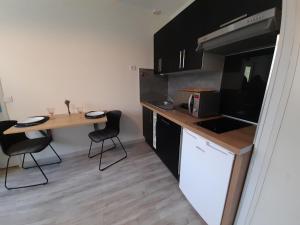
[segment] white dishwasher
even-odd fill
[[[180,175],[180,188],[188,200],[194,208],[205,221],[209,225],[217,225],[221,224],[224,208],[234,160],[234,154],[223,148],[186,129],[183,129]]]

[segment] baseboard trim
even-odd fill
[[[61,159],[65,158],[74,157],[79,155],[88,154],[88,149],[89,148],[78,151],[69,153],[61,154],[60,155],[58,150],[58,154],[63,158]],[[123,142],[121,143],[126,147],[130,147],[130,146],[144,142],[145,142],[145,139],[143,138],[140,138],[132,140]],[[46,158],[38,159],[38,163],[41,164],[58,161],[56,156],[52,156]],[[26,160],[25,162],[26,166],[33,166],[34,164],[33,162]],[[15,165],[15,164],[9,167],[21,167],[21,160],[19,160],[19,165]],[[95,150],[99,149],[99,146],[96,146],[91,149],[97,151]],[[0,169],[4,169],[5,168],[0,168]]]
[[[138,139],[132,140],[124,142],[122,142],[124,146],[129,146],[134,144],[138,144],[144,142],[145,142],[145,138],[140,138]]]

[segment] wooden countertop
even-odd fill
[[[202,119],[196,118],[189,115],[179,111],[175,110],[164,110],[146,102],[141,102],[141,105],[157,113],[179,125],[190,130],[195,133],[223,147],[229,150],[237,155],[241,155],[252,150],[253,144],[256,129],[255,125],[231,131],[220,134],[215,133],[204,128],[202,128],[196,125],[197,122],[211,119],[214,117]]]
[[[48,130],[66,127],[94,124],[102,123],[106,123],[108,118],[104,117],[96,119],[87,119],[83,116],[85,115],[77,114],[71,114],[70,116],[66,114],[60,114],[58,115],[54,115],[54,117],[49,119],[48,121],[42,124],[34,126],[21,128],[17,127],[14,126],[5,131],[4,134],[10,134],[27,132],[44,130]]]

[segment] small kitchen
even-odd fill
[[[162,28],[154,36],[154,70],[148,69],[140,69],[140,100],[143,111],[143,134],[147,143],[153,150],[178,181],[179,187],[186,198],[207,224],[217,224],[228,225],[233,224],[237,212],[253,150],[253,145],[257,128],[260,124],[260,115],[264,100],[277,42],[280,32],[281,8],[281,1],[239,1],[240,6],[229,9],[228,5],[237,1],[219,1],[217,9],[212,1],[196,1],[189,6]]]
[[[103,225],[299,225],[300,189],[299,139],[300,113],[300,1],[296,0],[163,0],[118,0],[112,1],[50,0],[14,1],[0,1],[1,20],[0,103],[1,130],[0,173],[1,224],[14,225],[76,224]]]

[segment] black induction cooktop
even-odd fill
[[[244,122],[229,118],[225,117],[220,118],[199,122],[196,124],[199,126],[219,134],[222,133],[238,129],[246,127],[253,125],[252,124]]]

